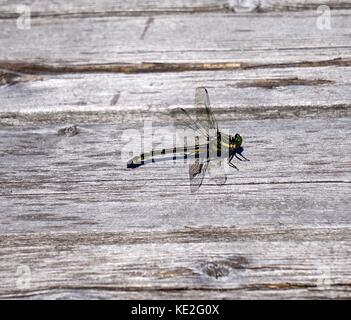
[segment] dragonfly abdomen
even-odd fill
[[[133,157],[127,164],[127,168],[135,168],[139,167],[148,163],[163,161],[172,160],[177,160],[193,158],[202,158],[208,156],[208,149],[207,145],[198,145],[200,146],[187,147],[183,147],[164,149],[153,150],[153,151],[147,153],[143,153],[138,156]]]

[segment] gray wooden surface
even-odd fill
[[[76,1],[69,4],[57,1],[0,1],[0,298],[167,298],[274,298],[351,298],[351,293],[351,187],[350,27],[351,1],[247,1],[239,7],[232,1],[199,0],[195,1]],[[153,122],[153,146],[172,144],[173,120],[177,107],[192,108],[196,86],[206,86],[222,129],[241,133],[244,138],[245,154],[252,162],[238,163],[240,172],[227,167],[228,182],[219,188],[209,178],[195,195],[189,191],[186,163],[159,163],[132,170],[126,168],[126,151],[138,150],[145,123]],[[30,30],[22,30],[17,28],[18,5],[30,5],[32,17]],[[331,29],[317,28],[318,6],[323,4],[331,7]],[[61,130],[77,124],[76,131]]]

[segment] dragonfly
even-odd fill
[[[184,145],[180,147],[154,150],[134,157],[127,162],[127,168],[136,168],[149,163],[168,160],[176,160],[180,159],[191,160],[189,166],[190,189],[192,193],[197,191],[202,184],[207,171],[217,185],[222,185],[226,183],[227,178],[223,164],[226,160],[230,167],[239,170],[237,166],[233,163],[234,157],[241,161],[251,161],[242,154],[244,149],[242,145],[243,141],[242,137],[238,132],[234,135],[226,134],[220,131],[218,127],[218,123],[211,108],[208,90],[204,87],[197,87],[195,93],[195,103],[194,114],[190,115],[190,113],[183,108],[179,108],[177,114],[181,117],[177,121],[190,130],[194,143],[188,145],[189,135],[184,137]]]

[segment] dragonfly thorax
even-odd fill
[[[234,142],[236,146],[236,147],[240,147],[242,143],[242,136],[241,138],[240,134],[236,133],[234,137]]]
[[[229,148],[232,149],[230,150],[235,149],[241,146],[242,142],[242,136],[241,138],[240,134],[236,133],[235,136],[229,135]]]
[[[229,135],[229,151],[230,155],[234,155],[238,153],[240,154],[243,152],[243,148],[241,147],[242,141],[242,137],[239,135],[241,134],[236,133],[235,136]]]

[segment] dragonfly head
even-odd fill
[[[235,148],[232,155],[236,157],[240,160],[243,161],[243,160],[247,161],[251,161],[250,160],[243,156],[242,153],[244,149],[243,148],[241,145],[242,145],[242,137],[237,133],[234,137]],[[238,157],[237,154],[241,156],[241,158]]]
[[[240,134],[236,133],[234,139],[234,141],[236,148],[240,147],[242,143],[242,136],[241,138]]]

